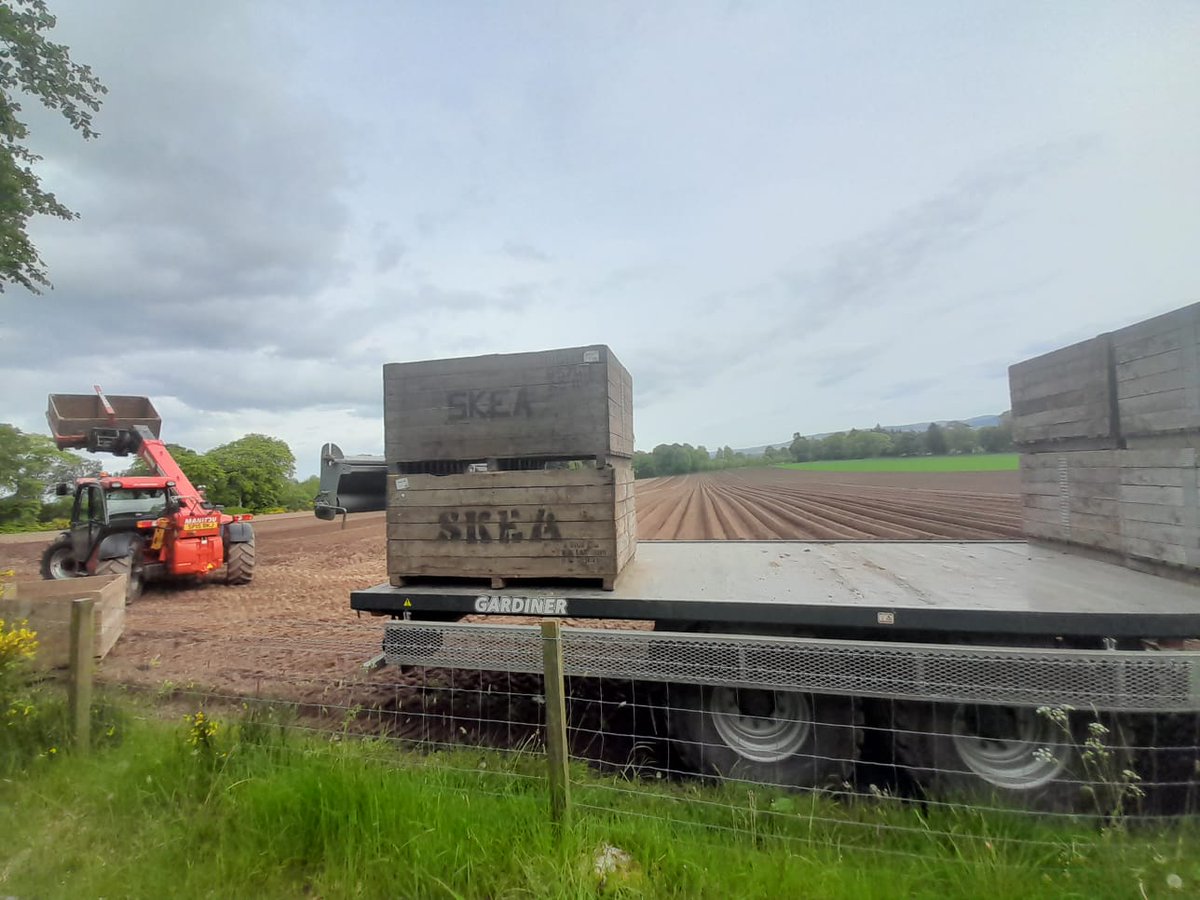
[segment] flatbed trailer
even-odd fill
[[[386,584],[351,592],[352,609],[413,620],[453,621],[466,616],[556,616],[584,619],[651,620],[664,629],[693,625],[782,627],[815,636],[856,636],[894,640],[1003,637],[1020,644],[1020,638],[1058,638],[1077,646],[1103,646],[1105,638],[1122,643],[1200,638],[1200,586],[1042,545],[1017,541],[643,541],[613,591],[567,586],[518,586],[496,591],[481,584],[435,582],[397,587]]]
[[[1095,804],[1080,756],[1101,723],[1121,764],[1142,768],[1148,792],[1169,804],[1192,795],[1200,757],[1200,643],[1200,586],[1036,543],[992,541],[698,541],[643,542],[613,591],[556,585],[516,586],[497,591],[476,583],[385,584],[351,593],[352,609],[395,619],[384,628],[382,661],[396,665],[539,673],[540,633],[531,623],[552,616],[571,620],[562,640],[567,675],[655,683],[664,693],[665,729],[684,767],[705,775],[815,788],[843,782],[864,757],[864,735],[886,736],[887,759],[929,795],[986,795],[1033,809],[1079,812]],[[653,622],[653,630],[574,627],[589,619]]]

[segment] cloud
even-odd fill
[[[509,240],[502,247],[502,252],[516,260],[527,262],[544,263],[549,262],[552,257],[530,244],[522,242]]]

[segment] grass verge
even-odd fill
[[[812,462],[779,464],[780,468],[808,471],[872,472],[958,472],[1017,471],[1019,467],[1019,455],[1015,453],[975,454],[951,456],[895,457],[847,460],[826,460]]]
[[[779,793],[746,786],[628,782],[573,768],[576,808],[573,826],[560,830],[551,824],[540,756],[469,750],[427,755],[405,754],[384,741],[337,741],[293,734],[288,727],[258,718],[230,726],[193,716],[181,727],[150,720],[129,724],[122,743],[84,756],[38,757],[0,782],[0,896],[249,897],[802,897],[806,898],[1160,896],[1200,886],[1200,856],[1193,829],[1102,831],[1094,823],[960,810],[937,812],[889,801],[838,802],[822,796]],[[594,872],[596,855],[608,844],[628,852],[633,861],[603,879]]]

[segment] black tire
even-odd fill
[[[48,580],[63,580],[81,576],[84,572],[83,568],[75,560],[70,537],[63,535],[46,548],[42,556],[40,569],[42,578]]]
[[[1120,774],[1128,765],[1126,742],[1117,721],[1091,713],[1073,713],[1058,723],[1047,712],[1030,708],[927,703],[908,701],[895,703],[895,758],[929,801],[958,802],[1034,811],[1104,816],[1114,812]],[[1098,737],[1106,754],[1102,760],[1093,752],[1086,763],[1081,755],[1095,722],[1107,729]]]
[[[674,684],[669,687],[667,725],[677,757],[687,769],[703,775],[785,787],[839,789],[852,778],[862,739],[860,708],[855,698],[792,692]]]
[[[256,563],[256,551],[253,534],[248,541],[230,544],[227,557],[225,583],[232,585],[244,585],[252,581]]]
[[[127,605],[136,601],[142,596],[144,588],[144,581],[140,557],[140,548],[135,546],[124,556],[97,561],[95,575],[127,575],[127,584],[125,601]]]

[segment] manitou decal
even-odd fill
[[[542,508],[537,510],[534,520],[527,523],[521,521],[519,509],[495,511],[486,509],[446,510],[439,515],[439,527],[438,540],[453,541],[464,541],[468,543],[515,543],[527,540],[532,541],[563,540],[554,511]]]
[[[547,616],[567,616],[567,600],[563,598],[551,598],[508,596],[494,596],[482,595],[475,598],[474,611],[481,614],[501,614]]]

